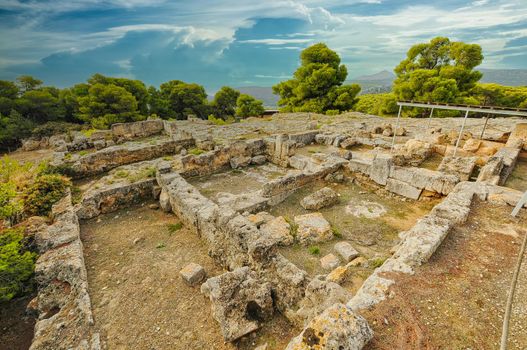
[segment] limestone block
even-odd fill
[[[330,206],[338,202],[338,195],[335,191],[327,187],[325,187],[302,199],[300,203],[303,208],[309,210],[316,210],[320,209],[324,207]]]
[[[383,154],[378,154],[373,161],[370,170],[370,178],[377,183],[381,185],[386,185],[390,172],[392,165],[392,156]]]
[[[331,239],[333,235],[331,230],[331,226],[329,222],[325,219],[321,213],[317,212],[318,213],[313,213],[297,216],[293,219],[298,226],[297,233],[297,237],[300,242],[304,244],[318,242],[326,241]]]
[[[386,189],[389,191],[408,198],[416,200],[418,199],[422,191],[423,190],[412,186],[408,183],[393,179],[389,178],[387,181]]]
[[[266,163],[267,162],[267,158],[263,155],[258,155],[251,158],[251,164],[256,165],[262,165]]]
[[[359,254],[351,244],[347,242],[339,242],[335,244],[334,248],[337,253],[342,257],[345,262],[349,262],[359,256]]]
[[[289,223],[285,220],[283,216],[279,216],[262,225],[260,229],[263,234],[268,234],[276,244],[284,246],[294,244],[294,238],[291,234],[291,228]]]
[[[330,254],[327,255],[321,258],[320,261],[321,267],[325,270],[332,270],[339,266],[340,262],[338,258],[334,255],[330,253]]]
[[[328,308],[321,314],[313,319],[304,329],[301,334],[294,338],[288,345],[286,350],[312,350],[314,344],[319,344],[320,348],[346,350],[357,350],[361,349],[370,341],[373,336],[373,332],[364,318],[356,313],[349,307],[339,303],[337,303]]]

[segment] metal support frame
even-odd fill
[[[463,133],[466,122],[469,112],[469,110],[466,110],[465,116],[462,123],[460,132],[459,133],[457,141],[455,147],[453,155],[453,157],[455,157],[457,152],[458,147]]]
[[[485,122],[480,136],[479,139],[482,140],[483,138],[483,136],[487,126],[487,124],[489,120],[490,115],[487,115],[486,119],[485,117]]]
[[[432,116],[434,111],[434,107],[432,107],[431,110],[428,121],[427,129],[429,129],[431,124]]]
[[[523,206],[527,203],[527,191],[525,191],[525,192],[521,198],[516,205],[512,212],[511,211],[511,216],[515,217]]]
[[[395,142],[397,130],[399,126],[399,122],[401,114],[402,106],[403,105],[399,105],[399,109],[397,118],[395,130],[394,128],[393,133],[392,143],[391,147],[390,152],[393,152],[393,150]]]

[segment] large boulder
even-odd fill
[[[208,279],[201,287],[201,291],[210,298],[212,305],[212,309],[213,317],[219,322],[223,336],[226,341],[233,341],[259,328],[261,322],[269,319],[273,313],[273,301],[271,295],[271,288],[269,283],[264,283],[256,278],[250,271],[249,267],[242,267],[215,277]]]
[[[297,216],[294,219],[296,225],[298,225],[297,232],[297,237],[300,242],[305,244],[330,240],[333,236],[330,223],[325,219],[321,213],[317,212],[318,213],[313,213]]]
[[[335,204],[338,200],[338,195],[335,191],[328,187],[324,187],[310,195],[301,200],[300,204],[304,209],[311,210],[315,210]]]

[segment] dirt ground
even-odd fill
[[[177,223],[178,219],[173,215],[150,209],[144,204],[92,219],[80,224],[95,322],[107,349],[251,349],[264,343],[269,345],[268,349],[282,349],[298,330],[291,327],[284,318],[280,316],[253,334],[245,337],[236,344],[225,344],[221,335],[219,325],[212,317],[210,301],[200,293],[199,286],[191,287],[185,284],[179,275],[180,268],[193,261],[203,266],[209,277],[223,273],[207,254],[206,245],[197,235],[183,228],[173,233],[168,232],[167,224]]]
[[[35,318],[26,314],[26,308],[28,304],[35,296],[35,293],[24,297],[15,299],[5,303],[0,303],[0,350],[26,350],[30,347],[34,332]]]
[[[483,203],[476,203],[466,224],[452,230],[429,262],[418,269],[414,275],[395,275],[396,284],[391,289],[393,297],[382,302],[371,310],[362,312],[374,329],[375,337],[365,349],[498,349],[500,340],[503,315],[508,292],[517,257],[527,226],[527,211],[523,210],[516,220],[510,216],[511,208]],[[527,349],[527,263],[524,259],[514,301],[510,328],[509,349]]]

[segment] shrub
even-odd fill
[[[34,252],[29,251],[21,228],[16,229],[7,229],[0,233],[0,301],[8,301],[15,297],[31,290],[32,286],[31,279],[33,275],[36,256]]]
[[[320,248],[317,246],[311,246],[307,248],[309,249],[308,250],[310,254],[315,255],[319,255],[320,253]]]
[[[340,111],[335,109],[330,109],[325,112],[326,115],[332,116],[340,114]]]
[[[60,134],[67,133],[73,131],[78,131],[82,129],[82,125],[64,122],[51,121],[36,127],[33,129],[32,134],[33,136],[41,138],[42,137],[47,137]]]
[[[17,216],[22,210],[22,202],[17,199],[17,195],[16,188],[15,184],[11,182],[5,183],[0,183],[0,220],[9,220],[13,217]]]
[[[213,114],[209,115],[207,119],[211,122],[216,125],[225,125],[226,123],[223,119],[219,118],[216,118]]]
[[[56,203],[59,199],[63,197],[67,190],[71,185],[70,180],[60,175],[54,174],[50,174],[48,175],[42,175],[38,177],[32,185],[28,187],[24,193],[24,210],[29,215],[48,215],[51,209],[52,205]]]

